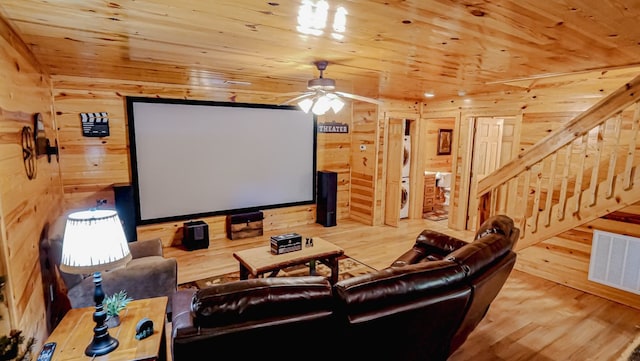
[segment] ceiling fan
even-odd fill
[[[330,109],[336,113],[340,111],[344,105],[342,98],[347,98],[371,103],[380,105],[383,103],[376,99],[339,91],[335,91],[335,79],[323,78],[323,73],[326,69],[329,61],[323,60],[314,62],[314,64],[320,73],[319,77],[308,81],[307,90],[300,95],[281,103],[282,106],[296,102],[301,109],[307,113],[311,110],[315,115],[321,115],[326,113]]]

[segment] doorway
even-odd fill
[[[451,195],[454,186],[453,167],[457,146],[453,139],[459,132],[455,130],[457,120],[456,116],[444,116],[440,117],[421,118],[415,133],[420,137],[413,143],[420,148],[418,152],[413,152],[417,159],[416,165],[418,169],[417,175],[420,185],[415,189],[419,192],[417,201],[419,216],[432,221],[442,221],[448,223],[449,215],[453,203]]]
[[[517,152],[517,147],[519,143],[516,138],[517,134],[516,128],[520,122],[518,117],[479,117],[475,118],[475,124],[473,140],[469,194],[468,198],[467,219],[466,229],[471,230],[475,230],[478,222],[477,215],[478,206],[477,191],[477,185],[479,181],[490,174],[509,161]]]

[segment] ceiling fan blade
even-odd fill
[[[317,94],[314,92],[307,92],[303,94],[288,100],[279,104],[280,105],[286,105],[297,101],[314,95]]]
[[[348,98],[352,99],[371,103],[379,105],[383,105],[383,102],[376,99],[371,98],[357,95],[343,92],[336,91],[335,94]]]
[[[294,91],[296,92],[280,93],[276,96],[281,97],[289,97],[303,94],[312,93],[309,91]]]

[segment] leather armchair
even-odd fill
[[[159,238],[153,240],[132,242],[128,244],[132,255],[132,260],[122,267],[102,272],[102,287],[107,296],[122,290],[126,291],[128,296],[134,299],[141,299],[162,296],[168,296],[169,300],[166,313],[171,313],[171,300],[177,289],[177,261],[172,258],[164,258],[162,244]],[[45,248],[50,264],[55,265],[54,270],[57,274],[57,279],[61,281],[61,289],[66,291],[66,295],[72,308],[77,308],[95,306],[93,298],[95,287],[91,275],[70,274],[60,271],[59,266],[62,253],[62,241],[66,219],[62,217],[51,227]]]

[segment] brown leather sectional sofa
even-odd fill
[[[242,359],[315,360],[335,359],[342,360],[445,360],[460,347],[482,319],[512,270],[516,257],[512,249],[520,233],[510,218],[501,215],[490,218],[482,225],[473,241],[468,243],[427,229],[419,235],[414,246],[385,269],[341,281],[332,286],[322,277],[290,277],[253,279],[223,284],[196,291],[180,290],[173,298],[172,352],[174,361],[206,358],[214,354]]]

